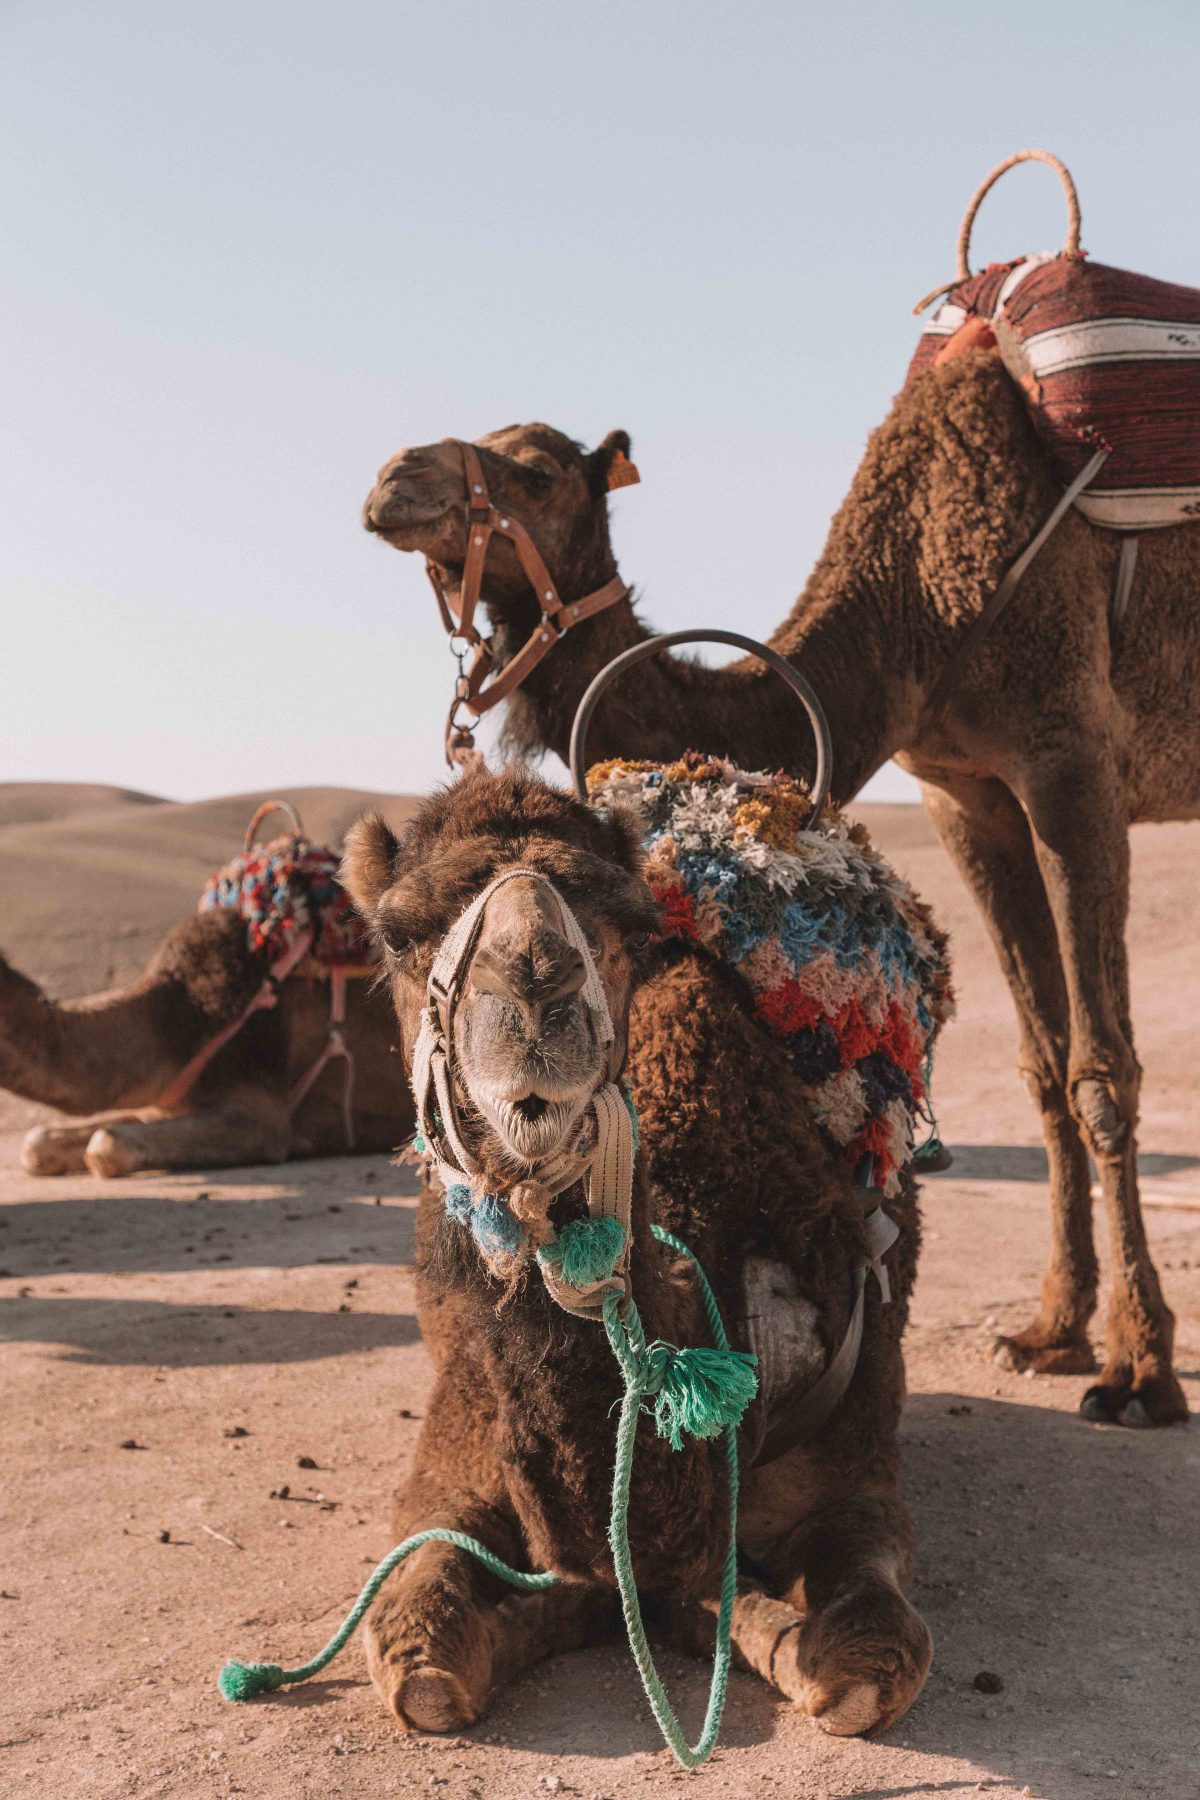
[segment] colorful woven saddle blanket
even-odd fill
[[[747,773],[726,762],[692,753],[669,765],[619,760],[597,764],[588,774],[589,797],[598,806],[633,805],[643,818],[648,883],[661,903],[664,931],[700,946],[737,973],[755,1017],[783,1045],[793,1069],[810,1094],[815,1116],[826,1139],[855,1169],[866,1152],[875,1156],[875,1183],[892,1196],[913,1153],[936,1033],[954,1009],[946,940],[928,910],[871,844],[865,829],[829,806],[813,827],[806,790],[790,776]]]
[[[1095,524],[1123,531],[1138,531],[1200,519],[1200,292],[1063,254],[1031,256],[992,266],[953,287],[924,328],[908,370],[907,381],[962,347],[994,344],[1028,401],[1033,423],[1065,485],[1100,447],[1111,449],[1105,464],[1074,504]]]
[[[302,968],[347,969],[375,964],[377,958],[351,900],[338,879],[339,856],[332,850],[311,844],[309,840],[291,835],[260,844],[235,857],[209,879],[200,897],[199,912],[229,907],[245,920],[252,949],[266,951],[273,965],[286,955],[302,932],[312,929],[313,940]]]

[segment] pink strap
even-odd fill
[[[276,1006],[278,986],[307,954],[312,945],[313,931],[309,929],[300,933],[290,948],[271,969],[252,999],[238,1016],[206,1043],[173,1078],[156,1103],[160,1108],[169,1109],[181,1104],[213,1057],[234,1037],[257,1011]]]
[[[329,1062],[340,1057],[345,1063],[342,1103],[343,1127],[348,1151],[355,1148],[352,1109],[355,1074],[355,1060],[341,1029],[345,1022],[346,974],[342,967],[334,966],[330,970],[331,992],[330,1025],[324,1048],[314,1063],[292,1088],[291,1109],[295,1109],[311,1089]]]

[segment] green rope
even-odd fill
[[[946,1154],[944,1145],[940,1137],[932,1096],[932,1083],[934,1056],[931,1043],[924,1065],[924,1080],[925,1098],[923,1111],[930,1128],[928,1136],[913,1152],[914,1163],[940,1160]]]
[[[434,1528],[413,1535],[388,1554],[376,1567],[345,1620],[322,1650],[308,1662],[287,1671],[277,1664],[228,1661],[221,1670],[217,1682],[222,1695],[229,1701],[245,1701],[287,1685],[302,1682],[321,1672],[343,1649],[388,1576],[408,1556],[430,1541],[444,1541],[474,1556],[493,1573],[522,1591],[537,1591],[556,1585],[560,1578],[552,1573],[526,1573],[513,1569],[473,1537],[450,1529]]]
[[[639,1379],[648,1359],[639,1316],[631,1300],[622,1321],[617,1300],[605,1302],[604,1319],[610,1342],[627,1382],[618,1427],[609,1537],[631,1652],[659,1730],[681,1766],[691,1770],[708,1758],[716,1744],[725,1702],[731,1659],[732,1610],[736,1594],[738,1469],[737,1420],[725,1425],[730,1494],[728,1542],[724,1565],[712,1676],[702,1732],[695,1746],[688,1745],[656,1668],[646,1637],[633,1573],[628,1533],[628,1505],[635,1438],[642,1395]],[[682,1240],[659,1226],[651,1227],[658,1241],[689,1258],[697,1274],[709,1327],[718,1350],[730,1350],[716,1301],[701,1265]]]
[[[638,1310],[630,1298],[622,1316],[620,1299],[610,1295],[604,1306],[604,1326],[626,1384],[619,1423],[608,1534],[630,1649],[659,1730],[684,1769],[693,1769],[711,1755],[721,1724],[729,1678],[734,1599],[737,1591],[738,1424],[755,1391],[752,1357],[730,1349],[715,1297],[702,1268],[681,1238],[652,1224],[657,1241],[687,1258],[696,1272],[715,1351],[677,1350],[670,1344],[647,1344]],[[714,1437],[723,1429],[729,1468],[729,1543],[726,1551],[711,1684],[700,1738],[690,1746],[674,1713],[647,1643],[629,1544],[629,1492],[638,1419],[643,1401],[654,1397],[658,1432],[678,1450],[681,1430],[698,1437]],[[275,1663],[226,1662],[216,1682],[226,1700],[248,1700],[320,1674],[349,1642],[368,1607],[393,1570],[424,1543],[452,1544],[524,1594],[556,1586],[560,1578],[550,1571],[532,1575],[511,1567],[465,1531],[419,1531],[384,1557],[324,1649],[294,1670]]]

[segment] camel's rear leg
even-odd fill
[[[43,1125],[32,1128],[23,1139],[20,1162],[27,1173],[39,1176],[51,1176],[86,1172],[85,1152],[91,1138],[98,1130],[129,1121],[136,1122],[143,1116],[139,1112],[118,1111],[98,1115],[86,1120],[68,1125]]]
[[[1086,1150],[1069,1102],[1067,1068],[1070,1027],[1067,990],[1055,926],[1026,814],[1002,782],[955,775],[942,786],[922,785],[926,805],[940,837],[983,913],[1016,1007],[1021,1037],[1021,1067],[1040,1111],[1049,1167],[1053,1245],[1037,1315],[1028,1327],[996,1341],[996,1357],[1005,1367],[1049,1373],[1088,1373],[1096,1367],[1087,1329],[1096,1305],[1098,1269],[1093,1242],[1090,1174]]]
[[[1108,1358],[1096,1385],[1084,1396],[1083,1415],[1138,1426],[1171,1424],[1189,1416],[1185,1396],[1173,1370],[1174,1317],[1165,1302],[1146,1236],[1138,1189],[1136,1134],[1141,1074],[1133,1044],[1125,935],[1129,887],[1128,799],[1119,749],[1104,740],[1072,742],[1049,770],[1038,767],[1023,795],[1032,824],[1034,847],[1057,932],[1070,1008],[1069,1093],[1072,1113],[1096,1163],[1109,1216],[1113,1283],[1107,1326]]]
[[[90,1135],[83,1157],[93,1175],[110,1178],[125,1176],[144,1170],[197,1170],[286,1160],[290,1143],[290,1110],[285,1097],[263,1090],[243,1091],[217,1104],[181,1114],[142,1115],[101,1126]]]

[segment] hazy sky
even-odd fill
[[[539,417],[591,443],[614,425],[629,428],[644,482],[613,501],[619,563],[659,627],[730,622],[762,636],[784,615],[813,562],[870,429],[900,383],[916,332],[912,301],[952,273],[955,229],[975,182],[1012,148],[1044,143],[1071,164],[1082,195],[1085,244],[1098,259],[1200,286],[1197,198],[1200,7],[1181,3],[817,5],[431,0],[0,1],[0,608],[0,779],[91,779],[186,797],[290,782],[417,788],[437,779],[451,665],[420,563],[365,537],[357,517],[375,469],[397,447]],[[981,261],[1060,244],[1062,196],[1048,170],[1021,169],[987,201],[975,238]]]

